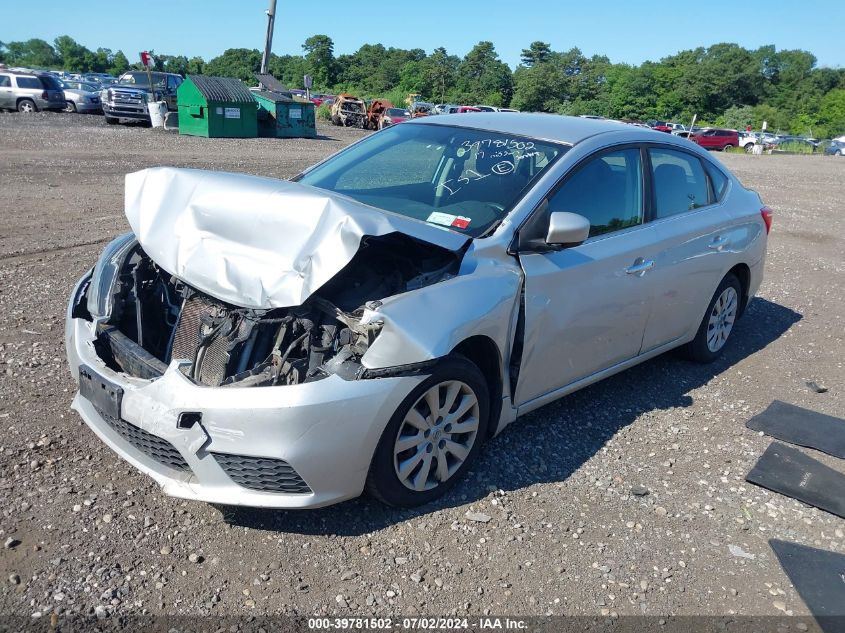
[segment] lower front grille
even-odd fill
[[[308,494],[312,492],[309,487],[295,470],[285,460],[218,453],[211,453],[217,462],[230,478],[237,484],[248,489],[266,492],[271,492],[301,494]]]
[[[153,460],[169,468],[180,471],[190,472],[190,467],[178,450],[166,440],[150,433],[124,420],[106,415],[98,409],[98,412],[108,425],[124,439]]]

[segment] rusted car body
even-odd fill
[[[350,127],[351,126],[365,128],[367,123],[367,109],[363,100],[348,93],[340,93],[336,98],[331,107],[331,120],[334,125]]]
[[[393,103],[387,100],[375,99],[369,105],[367,109],[367,122],[366,127],[373,130],[381,129],[381,120],[384,113],[387,109],[395,107]]]

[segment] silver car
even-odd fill
[[[27,70],[0,68],[0,111],[5,109],[16,110],[22,113],[31,113],[43,110],[59,111],[64,109],[66,104],[62,90],[56,78],[51,75]]]
[[[319,507],[369,492],[389,505],[416,506],[440,496],[466,472],[484,442],[528,411],[681,345],[692,359],[708,363],[719,356],[762,279],[771,211],[705,150],[670,135],[613,122],[550,115],[479,113],[456,117],[427,117],[370,135],[288,181],[185,169],[153,168],[126,176],[126,213],[131,231],[113,241],[73,290],[67,313],[66,345],[70,367],[80,386],[72,405],[104,443],[175,496],[218,503],[285,508]]]
[[[66,101],[65,112],[91,113],[102,112],[102,108],[99,95],[100,88],[91,84],[70,80],[59,80],[64,92],[64,97]]]

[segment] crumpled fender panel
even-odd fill
[[[364,235],[379,236],[397,231],[456,252],[469,238],[452,231],[368,206],[341,195],[297,183],[245,175],[159,166],[126,175],[125,207],[128,221],[144,250],[157,265],[193,287],[224,302],[243,307],[263,309],[298,306],[352,260]]]
[[[383,321],[382,330],[362,358],[362,365],[368,369],[379,369],[419,363],[444,356],[467,338],[478,335],[487,336],[495,343],[507,364],[511,347],[522,277],[518,266],[491,260],[481,259],[469,264],[478,266],[471,274],[463,274],[424,288],[385,299],[379,308],[365,312],[363,322]]]

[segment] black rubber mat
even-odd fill
[[[845,475],[838,472],[807,456],[797,449],[785,445],[774,441],[746,476],[747,481],[803,502],[841,517],[845,519]]]
[[[771,539],[769,544],[775,553],[784,571],[816,620],[822,630],[826,633],[842,633],[845,629],[845,555],[785,541]]]
[[[845,460],[845,420],[779,401],[774,401],[764,411],[748,420],[746,424],[748,428],[792,444],[815,449]]]

